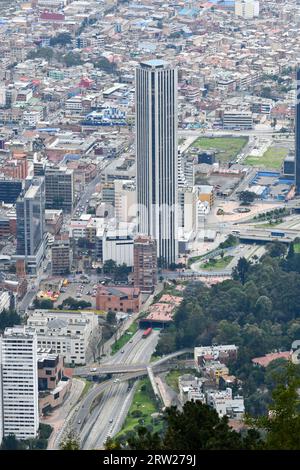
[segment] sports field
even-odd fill
[[[261,156],[249,156],[246,158],[244,163],[247,165],[254,166],[266,169],[270,169],[279,170],[281,167],[283,160],[286,156],[288,152],[288,149],[283,147],[271,147]]]
[[[241,151],[248,141],[248,137],[199,137],[191,146],[196,147],[206,150],[216,150],[216,159],[222,162],[227,162],[233,160]]]

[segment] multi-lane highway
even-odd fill
[[[116,377],[107,388],[107,384],[102,384],[95,386],[87,396],[75,415],[72,426],[76,433],[80,436],[82,449],[88,449],[102,448],[109,435],[113,436],[120,430],[125,419],[130,406],[134,391],[128,389],[128,383],[119,381]],[[142,339],[142,331],[138,331],[133,337],[131,341],[125,345],[123,349],[114,355],[106,364],[135,364],[148,363],[155,348],[158,340],[159,331],[153,331],[151,335],[146,339]],[[91,409],[93,401],[101,392],[103,393],[98,405]]]

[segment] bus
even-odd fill
[[[146,338],[151,334],[152,330],[152,328],[147,328],[144,332],[142,336],[142,338]]]

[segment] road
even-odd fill
[[[81,438],[81,444],[83,449],[89,449],[102,448],[104,443],[109,435],[113,436],[120,430],[127,414],[131,402],[132,394],[128,388],[128,383],[115,383],[103,392],[102,398],[99,404],[88,416],[86,422],[82,421],[83,413],[79,413],[74,424],[74,428]],[[132,339],[132,343],[128,343],[124,347],[124,354],[120,351],[113,356],[110,361],[111,364],[121,364],[148,363],[155,348],[158,340],[159,331],[153,331],[151,335],[146,339],[142,339],[142,331],[138,331]]]
[[[57,449],[59,448],[59,443],[62,432],[65,426],[67,421],[71,416],[70,412],[78,401],[86,383],[82,380],[73,378],[71,388],[69,395],[62,406],[53,411],[49,416],[44,417],[41,421],[42,423],[49,424],[53,427],[53,431],[48,442],[48,450]]]

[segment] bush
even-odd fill
[[[139,418],[143,416],[143,413],[139,410],[135,410],[131,412],[131,416],[134,418]]]

